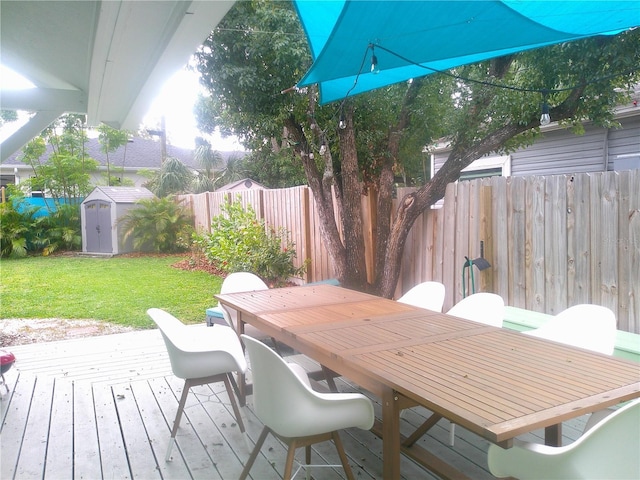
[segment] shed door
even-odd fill
[[[111,203],[101,200],[88,201],[85,205],[85,216],[86,224],[85,224],[87,244],[86,246],[87,252],[106,253],[112,253]]]

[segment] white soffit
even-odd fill
[[[35,118],[2,144],[2,161],[41,132],[43,123],[64,113],[87,113],[89,125],[95,126],[103,122],[117,128],[136,130],[162,85],[177,71],[185,66],[191,56],[234,4],[234,0],[187,1],[183,0],[27,1],[3,0],[0,4],[1,62],[33,83],[37,88],[25,90],[0,90],[0,108],[38,112]]]

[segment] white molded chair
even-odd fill
[[[261,278],[254,274],[249,272],[235,272],[228,275],[224,280],[222,284],[220,293],[233,293],[255,291],[268,290],[268,286]],[[238,332],[237,317],[237,312],[220,304],[223,316],[228,325]],[[271,338],[251,325],[245,324],[245,333],[253,337],[261,339]]]
[[[466,297],[453,306],[447,313],[447,314],[501,328],[503,324],[505,307],[503,298],[497,294],[486,292],[478,292]],[[455,423],[450,424],[449,442],[452,447],[454,445],[455,431]]]
[[[559,313],[541,327],[523,333],[528,335],[546,339],[586,349],[605,354],[612,355],[614,351],[617,331],[617,325],[615,313],[606,307],[592,304],[579,304],[568,308]],[[591,428],[598,422],[612,413],[613,409],[605,409],[592,413],[585,426],[585,432]]]
[[[426,281],[413,287],[397,300],[399,302],[434,311],[441,312],[445,297],[445,287],[442,283],[434,281]]]
[[[174,375],[185,380],[183,389],[173,426],[165,460],[169,461],[188,393],[191,387],[211,383],[223,382],[229,396],[240,431],[244,434],[245,428],[232,386],[233,378],[231,372],[246,372],[247,365],[239,338],[230,327],[218,325],[212,327],[200,326],[188,327],[168,312],[157,308],[150,308],[147,313],[157,325],[163,337],[167,350]]]
[[[504,316],[504,301],[501,296],[493,293],[484,292],[480,292],[468,296],[457,303],[447,313],[447,314],[497,327],[502,327]]]
[[[240,480],[246,478],[267,436],[271,433],[287,444],[288,450],[283,479],[288,480],[292,477],[293,463],[296,449],[304,446],[306,451],[306,463],[309,468],[312,444],[332,439],[336,447],[347,478],[353,479],[353,475],[337,430],[354,427],[370,430],[374,421],[374,411],[371,401],[363,395],[355,393],[318,393],[311,389],[307,375],[301,367],[287,363],[275,352],[259,341],[247,335],[242,335],[242,339],[248,352],[253,380],[253,399],[256,415],[265,426],[240,476]]]
[[[603,306],[588,304],[580,304],[568,308],[556,315],[550,320],[539,328],[524,333],[529,335],[547,339],[574,346],[606,354],[612,355],[615,347],[616,333],[617,326],[614,312]]]
[[[640,398],[620,408],[601,421],[570,445],[561,447],[552,447],[539,444],[518,442],[511,449],[503,449],[495,445],[490,446],[488,452],[488,462],[491,473],[498,477],[513,477],[523,480],[555,480],[588,479],[627,480],[640,478]]]

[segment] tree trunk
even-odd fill
[[[350,246],[346,251],[346,273],[340,280],[346,287],[364,291],[368,289],[362,218],[362,186],[360,179],[353,121],[352,108],[346,106],[345,110],[346,128],[340,131],[341,173],[343,201],[342,222],[343,228],[344,244]]]
[[[388,155],[381,161],[382,167],[379,179],[377,205],[377,220],[375,232],[375,260],[374,264],[375,274],[374,291],[379,294],[385,273],[385,267],[387,260],[387,252],[391,231],[391,219],[394,185],[394,178],[393,167],[399,162],[400,142],[403,132],[409,127],[410,121],[409,109],[414,103],[420,87],[425,79],[417,79],[408,86],[397,123],[389,132],[388,141]]]
[[[340,280],[347,277],[347,263],[346,250],[343,245],[337,225],[334,209],[332,190],[334,178],[331,158],[329,152],[325,156],[325,170],[321,174],[314,159],[310,157],[309,145],[303,130],[293,117],[289,117],[285,122],[289,135],[293,137],[296,143],[295,149],[302,162],[307,180],[317,205],[320,222],[320,232],[334,267],[336,275]]]

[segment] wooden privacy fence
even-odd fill
[[[398,296],[417,283],[428,280],[442,281],[446,287],[445,311],[462,298],[464,258],[476,259],[483,253],[491,267],[481,272],[474,268],[476,291],[490,291],[501,295],[509,305],[552,314],[579,303],[595,303],[611,308],[617,315],[619,329],[640,334],[640,171],[634,171],[542,177],[496,177],[460,182],[448,185],[442,207],[430,209],[420,217],[410,232],[403,258],[402,269],[397,291]],[[311,259],[305,282],[317,281],[333,277],[333,270],[320,236],[318,218],[310,190],[306,186],[287,189],[243,192],[239,194],[243,204],[252,204],[258,216],[270,226],[289,230],[297,247],[298,262]],[[198,228],[208,230],[212,217],[219,213],[221,203],[236,198],[237,193],[207,193],[180,197],[191,205]],[[372,214],[370,198],[363,198],[364,226],[367,237],[367,264],[371,265]],[[401,198],[409,189],[399,189],[397,198]]]

